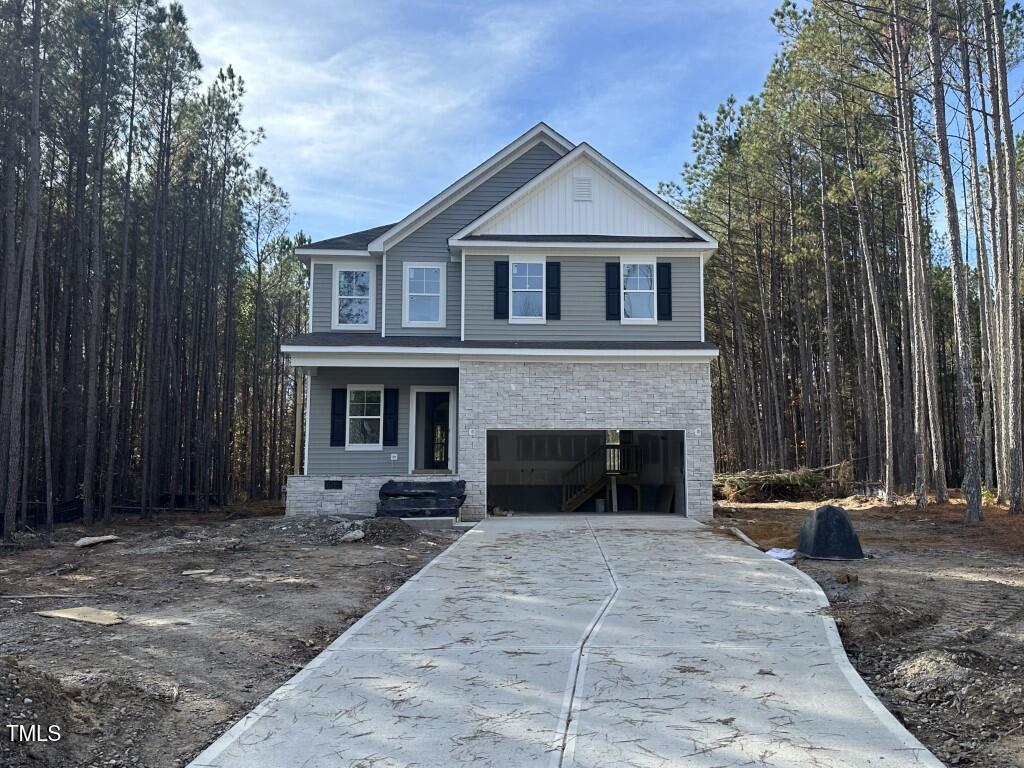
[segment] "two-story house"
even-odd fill
[[[281,349],[306,373],[303,473],[287,479],[288,513],[335,511],[373,515],[380,486],[388,479],[458,478],[467,482],[463,519],[479,519],[495,506],[518,511],[660,511],[710,518],[713,463],[710,366],[718,348],[704,339],[703,267],[718,246],[711,236],[586,143],[574,145],[542,122],[398,222],[310,244],[296,251],[309,267],[309,332],[286,341]]]

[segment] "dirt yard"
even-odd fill
[[[889,509],[855,497],[837,503],[848,509],[869,559],[853,562],[798,560],[797,565],[817,580],[828,596],[848,652],[857,669],[890,710],[947,765],[972,765],[987,768],[1021,768],[1024,764],[1024,519],[1010,518],[1004,509],[986,508],[983,523],[964,527],[961,504],[935,505],[923,512],[907,505]],[[795,547],[801,521],[817,503],[721,504],[716,509],[716,526],[735,525],[763,547]]]
[[[0,721],[0,765],[64,768],[126,766],[166,767],[184,765],[226,728],[292,675],[337,636],[455,540],[455,532],[419,533],[401,525],[369,529],[361,541],[343,543],[344,523],[322,518],[301,521],[279,516],[240,516],[164,515],[154,524],[124,520],[105,533],[118,534],[123,541],[76,549],[72,543],[85,533],[79,526],[61,527],[51,549],[37,543],[21,550],[0,549]],[[85,606],[115,611],[125,619],[120,625],[101,626],[35,615],[36,611]],[[60,726],[60,742],[13,743],[7,724],[33,724]]]

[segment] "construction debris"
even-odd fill
[[[84,606],[71,608],[46,611],[36,611],[36,615],[53,618],[64,618],[72,621],[109,626],[123,623],[123,617],[112,611]]]
[[[77,540],[74,544],[74,546],[80,548],[89,547],[104,543],[120,541],[120,537],[113,535],[104,535],[102,536],[84,537]]]

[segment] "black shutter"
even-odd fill
[[[343,388],[339,389],[332,389],[331,410],[331,423],[330,446],[344,446],[346,442],[347,394],[347,389]]]
[[[546,319],[551,320],[560,320],[561,316],[561,309],[560,262],[547,262],[546,267]]]
[[[399,390],[395,388],[384,388],[383,407],[383,446],[398,446],[398,416]]]
[[[496,261],[494,264],[494,306],[493,313],[494,319],[508,319],[509,297],[509,263],[506,261]]]
[[[612,320],[616,321],[620,320],[620,262],[608,262],[605,264],[606,278],[606,320]]]
[[[662,321],[672,321],[672,298],[671,263],[667,262],[659,262],[656,264],[657,276],[657,320]]]

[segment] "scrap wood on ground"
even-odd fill
[[[76,525],[58,525],[52,546],[23,534],[20,547],[0,554],[0,722],[17,725],[60,725],[59,743],[16,743],[0,738],[0,764],[6,768],[77,768],[115,765],[123,768],[178,767],[182,766],[459,536],[455,531],[418,531],[399,519],[366,521],[362,540],[344,541],[351,521],[331,516],[287,517],[235,509],[207,515],[185,513],[163,514],[149,524],[132,517],[117,520],[110,533],[121,538],[114,546],[74,547],[87,531]],[[97,610],[120,617],[105,626],[80,621]]]
[[[964,525],[964,503],[933,504],[921,511],[909,503],[888,507],[865,497],[852,497],[834,502],[847,510],[869,559],[852,561],[799,560],[796,565],[816,579],[825,591],[851,661],[886,706],[946,764],[995,768],[1023,768],[1024,758],[1024,524],[1001,507],[986,506],[982,523]],[[802,520],[820,503],[805,501],[768,504],[718,503],[712,524],[731,538],[735,527],[762,547],[796,547]]]

